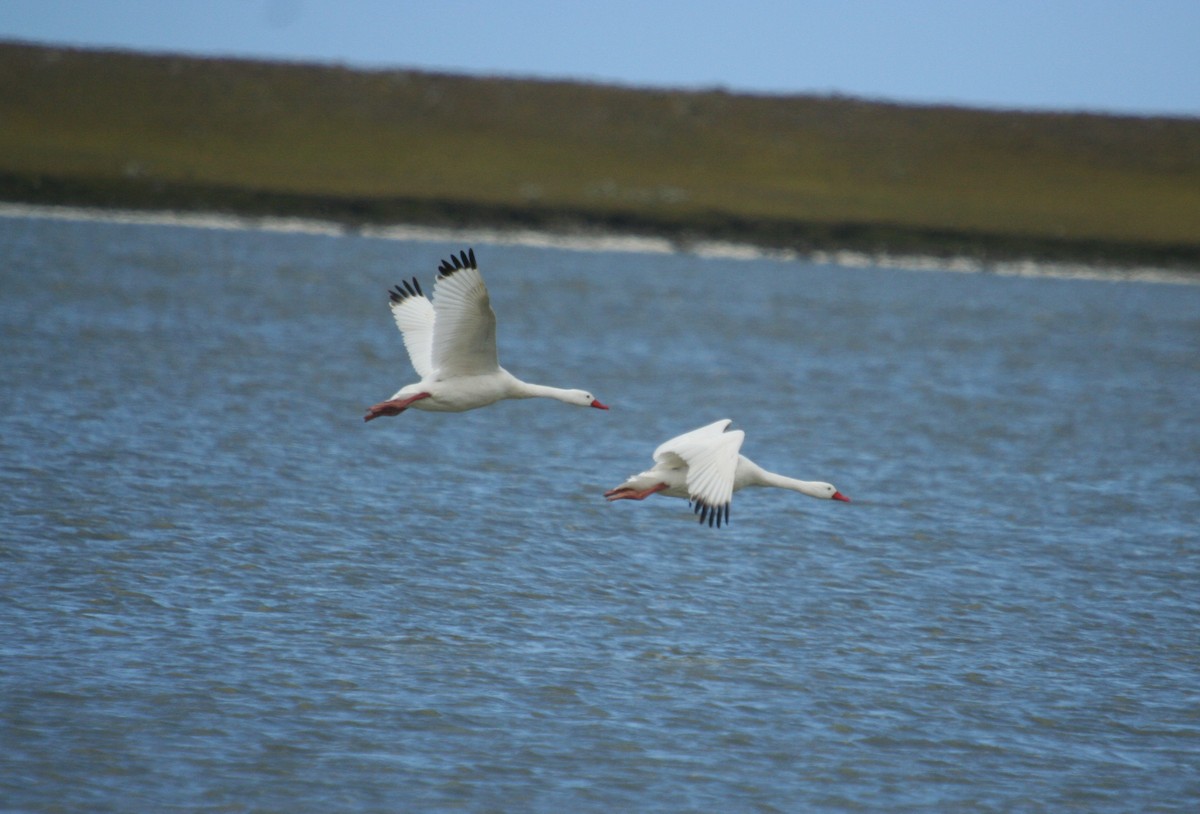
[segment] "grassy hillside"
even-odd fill
[[[317,215],[351,222],[398,221],[613,227],[680,237],[732,237],[774,246],[1058,257],[1118,262],[1141,261],[1200,265],[1200,120],[1018,113],[879,104],[840,98],[739,96],[721,92],[667,92],[573,83],[504,80],[397,71],[354,71],[334,67],[145,55],[0,44],[0,199],[50,202]]]

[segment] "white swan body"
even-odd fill
[[[630,478],[604,495],[610,501],[624,499],[642,500],[654,493],[688,499],[701,521],[719,527],[723,521],[728,524],[732,494],[740,489],[753,486],[786,488],[819,499],[850,501],[830,483],[798,480],[765,470],[738,452],[746,434],[740,430],[725,432],[732,420],[724,419],[663,442],[654,452],[655,466]]]
[[[572,405],[609,409],[586,391],[531,384],[520,380],[498,364],[495,336],[495,315],[471,248],[441,263],[431,302],[424,296],[416,277],[390,290],[390,307],[414,368],[421,379],[400,389],[387,400],[368,408],[364,422],[385,415],[396,415],[410,407],[434,412],[459,412],[483,407],[505,399],[550,398]]]

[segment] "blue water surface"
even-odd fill
[[[0,449],[0,807],[13,811],[514,811],[547,812],[994,811],[1191,812],[1200,799],[1200,286],[830,267],[795,261],[551,249],[471,240],[448,242],[3,217]],[[407,413],[364,425],[362,410],[415,379],[387,309],[386,288],[416,274],[428,288],[441,256],[473,244],[498,314],[502,364],[529,381],[591,390],[609,413],[534,399],[462,414]],[[729,528],[701,528],[682,500],[605,503],[602,492],[645,467],[662,439],[726,416],[747,433],[744,454],[790,477],[832,481],[853,503],[820,502],[780,489],[737,494]]]

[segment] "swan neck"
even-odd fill
[[[816,482],[805,481],[785,476],[765,470],[756,466],[758,478],[757,485],[782,488],[799,492],[806,495],[815,497],[821,494],[819,486]]]
[[[567,402],[569,391],[561,388],[529,383],[519,380],[515,380],[514,398],[549,398]]]

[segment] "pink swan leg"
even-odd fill
[[[641,492],[630,487],[617,488],[604,493],[607,500],[612,501],[623,499],[643,500],[653,494],[669,488],[667,483],[660,483]]]
[[[409,407],[412,403],[425,398],[429,398],[431,394],[423,392],[408,398],[391,400],[379,403],[368,408],[367,413],[364,417],[364,421],[370,421],[381,416],[394,416],[399,414]]]

